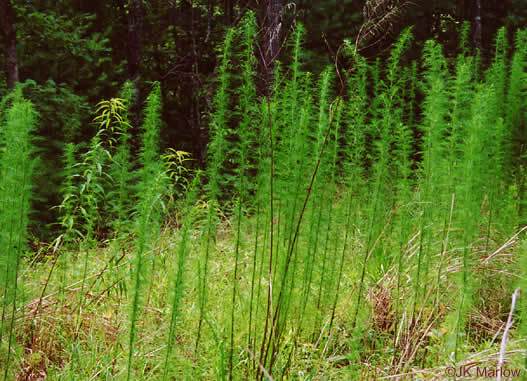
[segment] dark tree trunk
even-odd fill
[[[463,7],[462,12],[463,12],[462,16],[465,21],[472,21],[472,17],[473,11],[472,13],[473,4],[474,0],[463,0]]]
[[[481,8],[481,0],[475,0],[474,11],[474,34],[473,38],[474,48],[478,50],[482,50],[482,31]]]
[[[141,100],[140,88],[139,84],[140,76],[140,66],[143,30],[144,16],[144,12],[142,4],[142,0],[129,0],[128,27],[128,77],[130,81],[132,81],[134,88],[134,93],[130,107],[130,119],[132,126],[137,127],[139,123],[139,119]]]
[[[181,71],[183,71],[190,77],[191,105],[183,111],[185,120],[187,121],[191,137],[193,157],[201,163],[204,161],[204,153],[206,149],[206,139],[203,135],[201,119],[202,113],[201,79],[200,68],[200,46],[208,41],[211,25],[207,25],[207,32],[205,38],[205,42],[200,41],[198,32],[196,28],[199,24],[201,17],[200,8],[194,6],[195,0],[189,0],[178,4],[174,1],[168,1],[168,12],[169,22],[173,25],[172,34],[175,44],[186,55],[182,59]],[[188,92],[188,81],[182,79],[181,85],[183,90]],[[211,23],[213,8],[211,2],[208,8],[209,14],[209,18],[208,22]],[[180,29],[184,29],[184,39],[181,34]]]
[[[225,21],[226,25],[231,26],[232,26],[233,22],[233,0],[224,0],[225,16]]]
[[[261,24],[262,28],[262,33],[261,37],[262,41],[261,48],[261,56],[263,71],[263,79],[269,89],[271,80],[274,63],[278,57],[280,52],[281,44],[282,11],[284,0],[264,0],[262,4],[263,9],[262,10],[263,20]]]
[[[135,81],[140,74],[140,64],[142,41],[144,14],[141,0],[130,0],[129,3],[128,30],[128,64],[129,80]]]
[[[203,144],[201,138],[201,109],[200,100],[201,86],[199,66],[199,60],[198,47],[200,46],[197,41],[197,33],[195,27],[196,19],[195,10],[193,2],[195,0],[191,0],[191,22],[190,35],[192,43],[192,85],[193,101],[194,121],[191,132],[193,141],[193,156],[201,161],[201,154],[204,150]],[[232,3],[231,5],[231,13],[232,11]]]
[[[5,55],[6,65],[7,85],[10,90],[14,87],[15,83],[19,81],[18,62],[16,48],[16,34],[13,25],[12,7],[10,0],[0,0],[0,27],[4,36],[5,44]]]

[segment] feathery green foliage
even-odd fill
[[[170,366],[171,356],[175,344],[176,332],[176,327],[179,319],[180,309],[183,297],[186,264],[189,254],[189,241],[191,237],[191,229],[193,226],[196,215],[196,208],[195,206],[197,194],[197,188],[200,173],[197,173],[187,193],[187,199],[185,203],[185,213],[177,255],[178,257],[177,269],[170,277],[172,286],[171,288],[172,296],[170,320],[163,375],[164,380],[168,379],[174,366]]]
[[[37,116],[31,103],[23,98],[19,88],[14,93],[11,106],[7,109],[1,131],[5,144],[2,148],[0,159],[0,206],[0,219],[2,227],[0,234],[0,244],[2,248],[0,256],[0,283],[2,287],[0,298],[2,308],[0,326],[0,354],[3,371],[2,378],[7,380],[12,378],[10,370],[15,343],[16,330],[15,326],[17,306],[21,304],[21,285],[19,281],[23,254],[27,244],[28,234],[28,225],[32,194],[32,176],[35,163],[32,135],[37,120]]]
[[[109,202],[113,203],[111,208],[113,217],[115,222],[113,228],[117,234],[121,234],[127,231],[130,227],[130,215],[133,208],[133,202],[136,196],[134,193],[131,185],[135,177],[133,169],[133,159],[131,151],[131,127],[128,118],[129,109],[132,101],[133,93],[133,84],[128,81],[123,87],[121,93],[121,98],[115,100],[115,104],[112,111],[115,125],[115,130],[118,136],[110,170],[110,174],[114,185],[108,196]]]
[[[231,47],[234,37],[234,30],[230,29],[227,33],[221,54],[221,64],[219,67],[218,82],[218,88],[215,95],[213,103],[213,112],[211,116],[210,131],[210,141],[208,147],[208,152],[210,160],[207,170],[208,181],[207,190],[208,196],[206,234],[204,234],[204,253],[198,267],[199,281],[199,297],[200,313],[196,337],[196,349],[198,348],[201,336],[201,332],[206,313],[208,294],[208,286],[207,282],[210,252],[213,250],[211,246],[216,234],[216,210],[218,207],[218,199],[221,195],[220,189],[221,172],[227,153],[228,115],[228,109],[230,102],[229,90],[230,78],[229,70],[231,65],[231,61],[232,54]]]
[[[127,367],[127,381],[132,377],[132,372],[134,348],[137,334],[137,322],[141,314],[140,309],[143,302],[143,291],[148,279],[153,280],[153,274],[148,274],[145,268],[145,256],[156,239],[156,235],[160,230],[161,216],[163,205],[162,198],[165,194],[167,187],[167,176],[163,163],[160,159],[159,150],[160,115],[161,103],[161,91],[159,83],[155,83],[146,103],[145,118],[143,126],[142,147],[140,154],[140,160],[142,165],[138,201],[135,214],[136,234],[136,250],[132,275],[132,295],[130,305],[130,318]],[[155,256],[152,256],[153,266],[151,271],[155,271]]]

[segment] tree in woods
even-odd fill
[[[473,37],[474,48],[480,50],[482,49],[482,31],[481,8],[481,0],[475,0],[475,4],[474,25],[474,39]]]
[[[7,79],[7,85],[9,89],[13,88],[15,83],[19,81],[18,63],[16,45],[16,33],[13,24],[13,15],[11,1],[9,0],[0,0],[0,27],[4,36],[6,69]]]
[[[282,10],[284,5],[283,0],[264,0],[262,4],[261,39],[261,46],[260,50],[263,79],[268,87],[271,81],[271,76],[273,71],[274,63],[279,57],[281,45],[282,15]]]
[[[192,99],[191,115],[189,115],[190,125],[190,134],[192,138],[193,146],[193,153],[196,158],[201,158],[205,151],[205,147],[202,136],[202,100],[200,96],[201,87],[200,58],[200,50],[203,44],[206,44],[210,38],[210,24],[208,25],[206,34],[204,36],[199,30],[199,22],[204,12],[200,7],[197,7],[194,0],[191,0],[180,5],[174,1],[168,2],[168,13],[175,46],[181,42],[180,34],[181,20],[177,15],[183,11],[186,14],[191,16],[186,18],[183,30],[185,31],[185,39],[190,45],[185,61],[187,62],[190,80]],[[225,13],[227,20],[227,26],[232,22],[232,2],[226,1],[225,4],[226,9]],[[207,8],[209,15],[212,11],[210,4]]]
[[[234,3],[233,5],[233,0],[224,0],[225,16],[225,24],[228,25],[232,25],[233,21],[233,16],[234,8],[233,10]]]
[[[129,3],[128,26],[128,77],[134,85],[134,96],[132,102],[132,111],[131,118],[133,125],[137,125],[138,119],[138,109],[140,106],[140,84],[139,86],[140,74],[141,58],[144,17],[144,11],[142,3],[142,0],[130,0]]]
[[[129,3],[128,28],[128,71],[129,79],[133,82],[137,80],[140,75],[140,70],[141,50],[143,30],[144,16],[143,6],[141,0],[130,0]]]

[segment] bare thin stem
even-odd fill
[[[507,336],[509,331],[513,324],[513,316],[515,309],[518,295],[522,288],[517,288],[514,292],[512,296],[511,310],[510,311],[501,342],[497,369],[498,367],[497,377],[497,381],[501,381],[501,373],[500,369],[501,369],[504,363],[504,358],[508,339]]]

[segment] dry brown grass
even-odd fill
[[[89,337],[95,337],[110,349],[117,341],[120,329],[120,325],[110,313],[102,315],[93,311],[89,313],[83,313],[80,317],[76,312],[76,305],[77,297],[75,292],[71,292],[63,302],[54,297],[43,299],[41,304],[37,299],[28,304],[23,314],[20,318],[19,328],[17,331],[18,341],[23,347],[23,357],[16,375],[17,380],[31,381],[44,380],[47,376],[47,371],[50,367],[61,368],[70,360],[71,354],[67,344],[77,337],[81,341]],[[87,294],[87,298],[100,298],[100,296]]]

